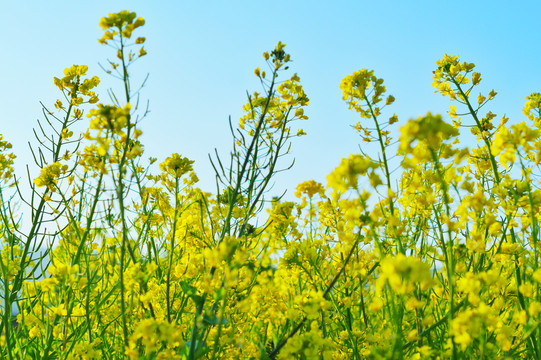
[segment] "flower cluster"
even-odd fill
[[[291,61],[281,42],[264,56],[268,70],[255,69],[264,91],[251,96],[236,130],[229,161],[213,160],[217,188],[215,194],[198,189],[193,161],[174,152],[155,167],[155,157],[144,163],[138,123],[147,114],[137,107],[126,65],[135,60],[132,53],[124,51],[133,31],[145,22],[133,13],[125,11],[103,18],[100,24],[106,32],[102,41],[117,47],[120,64],[110,63],[119,73],[126,99],[114,96],[114,104],[92,104],[97,78],[84,79],[86,66],[67,68],[64,78],[54,80],[71,103],[66,109],[60,100],[55,105],[65,116],[60,125],[35,153],[40,172],[32,186],[32,199],[19,198],[0,185],[0,233],[1,315],[0,359],[75,359],[365,359],[536,359],[541,353],[541,263],[541,194],[540,185],[541,141],[540,114],[541,94],[530,94],[523,110],[526,120],[508,125],[504,116],[496,127],[493,112],[479,113],[496,92],[469,96],[482,77],[471,64],[447,55],[437,63],[433,86],[456,103],[449,112],[453,124],[440,115],[427,114],[402,125],[398,144],[390,143],[391,126],[399,121],[396,114],[381,122],[383,108],[395,101],[372,71],[361,70],[349,75],[340,83],[345,103],[362,117],[355,127],[364,139],[379,142],[379,153],[370,156],[371,146],[347,157],[327,176],[327,186],[311,179],[298,185],[290,202],[270,187],[294,136],[290,122],[307,119],[304,110],[309,102],[297,75],[278,80]],[[11,145],[0,136],[0,176],[4,181],[14,176]],[[459,145],[461,121],[468,119],[480,143],[472,150]],[[82,138],[72,141],[72,124],[82,117],[84,96],[90,104],[88,129]],[[19,203],[30,211],[28,232],[20,223],[27,218],[17,214]],[[82,150],[74,157],[64,154],[65,141]]]
[[[325,189],[322,184],[319,183],[313,180],[309,180],[298,185],[295,194],[297,197],[301,197],[303,193],[304,194],[308,195],[308,196],[311,200],[315,194],[319,194],[320,196],[324,196],[325,194]]]
[[[33,180],[37,187],[42,187],[46,186],[51,192],[56,192],[56,186],[61,175],[67,171],[68,167],[67,165],[63,165],[59,162],[55,162],[55,163],[48,165],[41,169],[40,176]]]
[[[144,25],[146,21],[141,17],[137,17],[136,13],[125,10],[118,13],[112,13],[101,19],[99,25],[105,33],[99,41],[100,44],[111,44],[117,51],[116,57],[121,63],[116,63],[109,60],[109,64],[113,70],[105,70],[110,74],[117,71],[117,75],[126,73],[128,65],[138,59],[148,54],[143,45],[146,41],[146,37],[137,37],[133,43],[127,42],[132,38],[132,34],[134,30]],[[132,47],[135,45],[140,45],[138,53],[131,50],[126,51],[128,47]]]
[[[129,39],[135,29],[144,25],[146,21],[141,17],[137,17],[136,13],[125,10],[118,13],[110,13],[107,17],[103,17],[100,21],[99,25],[105,32],[105,34],[100,41],[100,43],[107,44],[107,40],[111,40],[118,34],[117,29],[122,36]],[[144,38],[138,38],[137,43],[144,43]],[[109,31],[113,27],[115,30]]]
[[[342,159],[340,164],[327,178],[329,187],[333,188],[336,191],[346,192],[349,189],[358,189],[358,177],[360,176],[368,175],[371,184],[374,188],[381,184],[381,180],[375,170],[379,168],[379,164],[376,163],[369,158],[358,154],[353,154],[347,159]]]
[[[0,178],[6,181],[12,178],[14,170],[13,166],[15,158],[16,158],[15,154],[6,152],[13,147],[7,140],[6,142],[1,134],[0,136]]]
[[[353,109],[360,113],[361,117],[366,118],[370,118],[373,116],[362,107],[368,102],[372,105],[378,105],[382,100],[382,96],[386,90],[382,79],[376,77],[373,70],[370,71],[363,69],[346,76],[341,82],[340,87],[342,91],[343,98],[348,104],[350,109]],[[386,99],[386,104],[390,104],[394,101],[394,97],[390,96]],[[375,115],[379,115],[379,111],[375,111]]]
[[[401,294],[410,294],[415,290],[417,286],[423,291],[432,287],[434,283],[431,273],[430,265],[415,257],[407,257],[401,253],[396,256],[389,256],[384,258],[381,262],[381,273],[376,286],[381,287],[388,284],[394,293]]]
[[[87,102],[93,104],[98,102],[98,98],[94,91],[90,91],[100,83],[100,79],[96,76],[82,80],[82,78],[88,70],[88,66],[84,65],[73,65],[73,66],[64,70],[64,77],[60,78],[55,77],[54,80],[55,85],[61,90],[66,92],[67,97],[70,99],[70,104],[77,106],[81,105],[84,101],[83,95],[84,96],[88,97]],[[62,102],[58,99],[56,106],[58,109],[63,108]]]

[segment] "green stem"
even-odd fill
[[[173,226],[171,238],[170,254],[169,259],[169,264],[167,272],[166,285],[166,296],[167,316],[168,322],[171,322],[171,310],[170,287],[170,279],[171,269],[173,265],[173,259],[175,242],[177,222],[179,206],[179,202],[178,198],[179,192],[179,178],[180,177],[176,176],[175,181],[175,190],[174,194],[175,198],[175,208],[173,222]]]
[[[125,288],[124,277],[126,250],[128,245],[128,227],[125,214],[124,193],[124,179],[126,168],[126,161],[130,143],[131,141],[131,132],[133,124],[131,122],[131,114],[127,114],[127,125],[126,136],[124,140],[124,146],[122,150],[122,155],[118,167],[117,195],[119,203],[119,208],[122,226],[122,239],[121,246],[120,269],[121,314],[123,335],[124,341],[124,346],[128,346],[128,330],[126,310]],[[120,42],[120,49],[123,73],[123,81],[125,90],[126,102],[130,102],[129,84],[128,86],[129,76],[125,62],[123,36],[122,35],[122,30],[119,26]],[[135,257],[134,253],[130,251],[133,261]]]
[[[365,94],[364,99],[368,107],[375,124],[378,135],[378,140],[383,159],[384,171],[386,179],[386,184],[389,191],[392,191],[391,182],[391,178],[390,171],[388,165],[388,161],[386,153],[385,143],[384,143],[377,117],[373,110],[372,105],[368,99],[368,98]],[[403,254],[405,254],[405,249],[403,245],[402,240],[400,236],[395,236],[398,243],[399,251]],[[392,216],[394,216],[394,212],[395,212],[393,199],[389,197],[389,208]]]

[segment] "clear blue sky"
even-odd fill
[[[147,38],[147,56],[134,66],[133,71],[140,76],[150,72],[149,82],[142,95],[150,100],[151,114],[142,125],[146,154],[161,160],[175,151],[197,161],[195,166],[204,189],[213,190],[213,174],[206,155],[216,147],[224,154],[229,148],[228,115],[236,121],[246,100],[246,91],[258,91],[260,87],[253,73],[254,68],[265,65],[260,55],[280,41],[287,44],[286,50],[292,55],[291,73],[297,72],[311,102],[306,114],[311,118],[302,125],[308,135],[293,142],[292,153],[297,160],[294,168],[276,179],[276,189],[288,189],[291,195],[297,183],[311,178],[325,183],[325,176],[345,157],[358,150],[360,140],[349,126],[359,120],[341,100],[340,81],[344,76],[362,68],[374,69],[377,76],[385,78],[386,89],[398,99],[385,115],[397,114],[401,125],[410,118],[430,112],[446,113],[450,102],[433,92],[431,75],[436,61],[446,53],[459,55],[462,59],[476,64],[483,77],[482,90],[486,93],[493,88],[499,93],[489,108],[499,115],[507,114],[513,123],[524,120],[521,110],[528,94],[541,91],[541,49],[539,45],[541,30],[541,2],[535,1],[277,1],[21,1],[3,1],[0,28],[3,38],[1,63],[0,103],[2,107],[0,132],[12,143],[19,158],[17,165],[19,176],[24,176],[24,164],[31,161],[27,145],[37,118],[42,118],[39,101],[51,106],[60,95],[53,83],[53,76],[60,76],[64,68],[76,64],[89,64],[89,73],[104,79],[100,91],[104,100],[107,87],[119,84],[108,80],[97,64],[115,56],[112,50],[97,43],[102,33],[97,23],[103,15],[125,9],[133,11],[146,19],[146,24],[137,34]]]

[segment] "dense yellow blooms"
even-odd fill
[[[380,166],[367,157],[357,154],[353,154],[347,159],[342,159],[340,164],[327,178],[328,182],[328,186],[335,190],[344,192],[351,188],[356,189],[358,186],[358,180],[359,176],[363,176],[368,173],[372,176],[371,181],[374,187],[382,183],[378,180],[378,176],[374,171]]]
[[[41,169],[40,176],[33,180],[37,187],[41,187],[45,186],[52,192],[56,191],[56,185],[58,182],[58,180],[62,173],[65,173],[68,167],[67,165],[63,165],[58,162],[53,163]]]
[[[20,224],[16,196],[8,185],[15,183],[11,145],[0,136],[0,260],[2,312],[0,343],[0,358],[131,359],[511,359],[540,357],[541,276],[540,249],[541,192],[539,185],[541,154],[540,94],[530,94],[523,110],[526,120],[507,125],[509,119],[479,110],[497,96],[494,90],[484,94],[473,92],[483,79],[473,65],[448,54],[438,61],[432,77],[435,90],[454,102],[448,112],[452,122],[430,113],[397,126],[398,115],[384,112],[395,100],[372,70],[359,70],[345,77],[340,85],[345,103],[361,117],[354,127],[363,141],[377,142],[380,152],[372,154],[364,148],[346,158],[327,176],[327,186],[310,179],[297,185],[294,199],[287,201],[269,187],[293,138],[306,134],[292,122],[306,120],[305,109],[310,103],[297,74],[281,78],[292,59],[281,42],[263,56],[267,72],[258,67],[253,71],[264,87],[262,93],[254,92],[243,107],[228,162],[213,160],[217,187],[215,194],[199,190],[192,160],[175,153],[158,162],[154,157],[145,163],[138,120],[145,116],[129,87],[127,65],[147,53],[142,46],[147,39],[131,34],[145,22],[130,11],[105,16],[99,23],[105,32],[100,42],[113,45],[119,63],[110,62],[110,72],[120,73],[125,97],[117,96],[114,104],[99,103],[95,91],[99,78],[86,77],[87,66],[73,65],[54,81],[69,103],[56,100],[54,116],[65,116],[38,153],[39,175],[33,181],[31,199],[21,199],[31,212],[29,232]],[[460,145],[462,123],[480,140],[471,150]],[[87,130],[78,138],[73,123],[81,121],[86,110]],[[398,144],[390,141],[398,133]]]
[[[13,167],[14,161],[16,157],[15,154],[8,152],[12,147],[11,143],[5,141],[3,136],[0,134],[0,178],[4,181],[10,180],[13,174],[14,169]]]
[[[316,194],[319,194],[320,196],[324,196],[325,192],[325,190],[321,183],[316,182],[313,180],[309,180],[298,185],[295,194],[297,197],[301,197],[303,193],[307,194],[310,199]]]

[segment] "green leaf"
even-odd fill
[[[227,324],[227,320],[224,318],[221,319],[221,320],[214,314],[211,315],[205,314],[203,319],[203,323],[204,322],[211,325],[225,325]]]
[[[224,288],[223,287],[219,289],[215,292],[214,297],[215,300],[218,301],[222,300],[225,296],[225,292],[226,292]]]
[[[198,306],[202,303],[203,299],[200,295],[197,295],[197,289],[186,282],[181,280],[180,284],[182,289],[185,294],[193,300],[196,306]]]
[[[196,341],[195,344],[195,354],[194,358],[197,359],[202,357],[207,354],[210,350],[210,349],[206,344],[204,341]],[[189,356],[189,353],[191,344],[191,340],[188,340],[181,350],[181,356],[182,360],[187,360]]]

